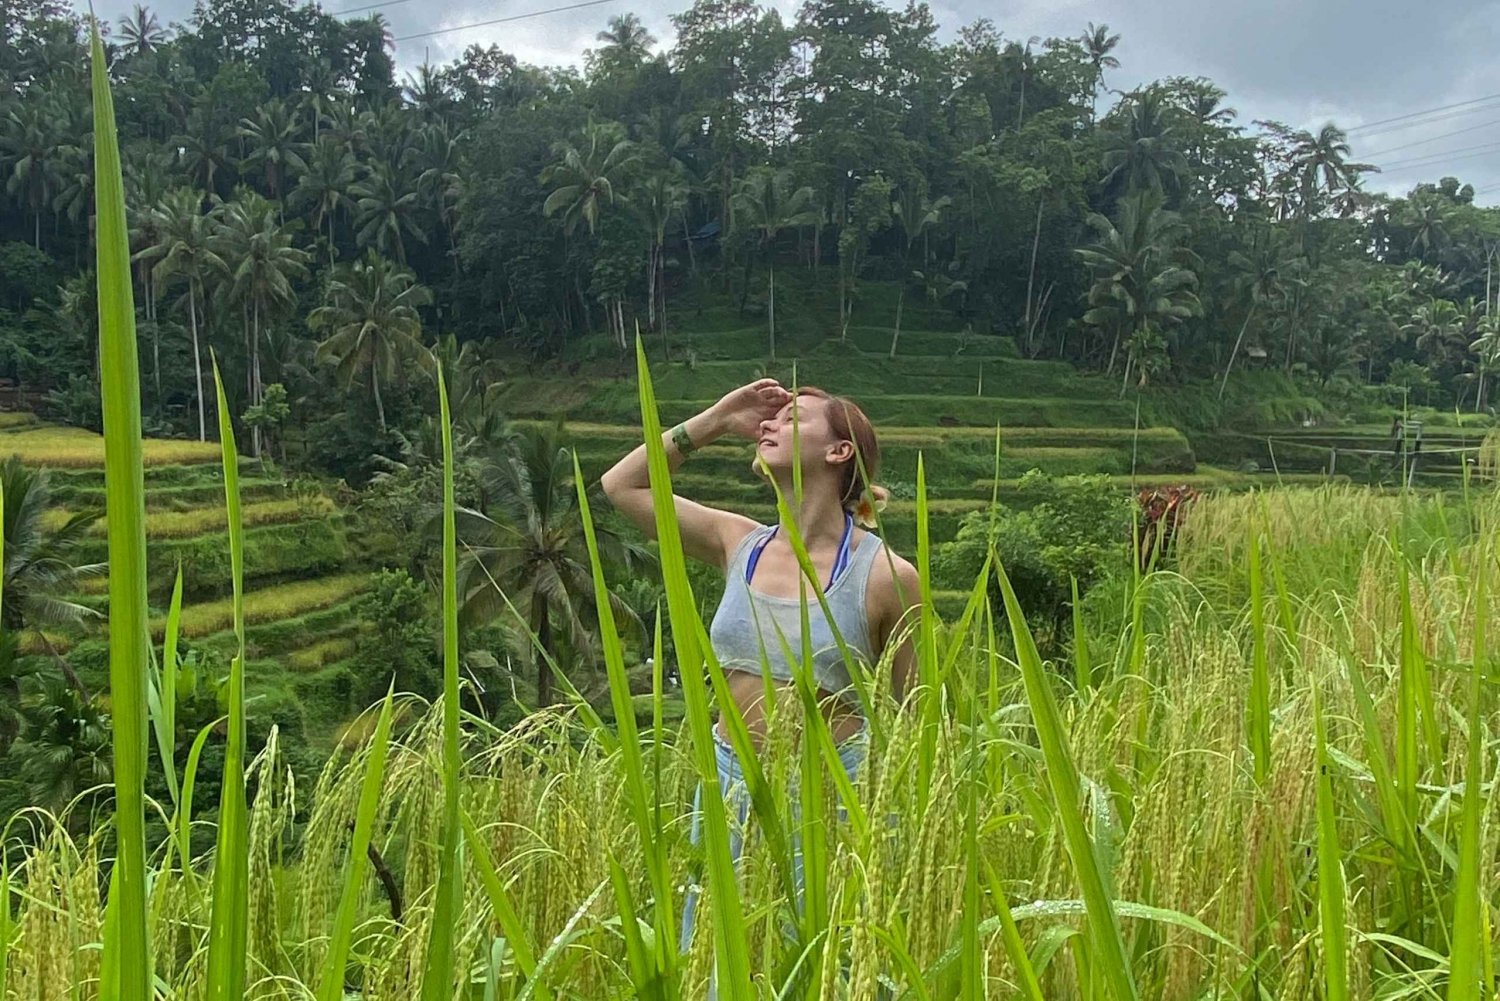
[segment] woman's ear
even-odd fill
[[[853,461],[855,457],[855,449],[853,443],[847,440],[840,440],[830,445],[825,453],[827,462],[832,465],[839,465],[845,462]]]

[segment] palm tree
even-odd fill
[[[421,343],[422,328],[418,308],[431,302],[430,292],[409,272],[370,250],[364,260],[337,267],[328,284],[325,305],[313,311],[308,320],[311,329],[328,331],[328,336],[318,347],[317,360],[335,364],[337,375],[346,388],[358,377],[367,373],[382,433],[387,427],[380,387],[381,381],[401,377],[404,363],[426,364],[430,360]]]
[[[1087,57],[1094,71],[1090,88],[1091,96],[1091,119],[1097,118],[1097,93],[1102,86],[1104,69],[1117,69],[1121,63],[1111,54],[1119,42],[1121,36],[1117,33],[1111,35],[1107,24],[1096,25],[1091,21],[1080,39]]]
[[[444,72],[425,62],[418,68],[415,76],[408,74],[407,82],[403,88],[405,98],[423,121],[429,123],[441,122],[445,124],[456,103]]]
[[[456,268],[459,260],[456,240],[459,226],[459,205],[465,190],[458,137],[453,136],[445,123],[437,122],[424,127],[419,134],[419,144],[413,151],[414,159],[421,168],[416,184],[425,208],[432,212],[448,236],[449,254]]]
[[[543,204],[543,214],[548,217],[562,211],[565,233],[571,235],[580,220],[587,224],[590,234],[594,234],[601,209],[615,201],[615,191],[635,162],[637,154],[635,145],[625,137],[623,127],[613,122],[590,122],[585,129],[583,147],[560,142],[554,150],[559,159],[542,170],[540,182],[554,187]]]
[[[144,55],[167,41],[168,37],[167,33],[161,26],[155,14],[141,4],[135,4],[131,14],[120,18],[120,30],[126,44],[126,48],[138,55]]]
[[[60,815],[82,792],[106,784],[111,777],[112,748],[108,713],[97,701],[54,675],[47,675],[21,700],[22,738],[12,749],[12,761],[32,803]],[[87,818],[87,811],[71,813],[70,818]]]
[[[312,154],[296,187],[289,194],[289,205],[295,213],[311,213],[313,230],[321,232],[326,222],[329,263],[334,263],[336,250],[335,223],[339,210],[352,204],[351,195],[357,179],[358,165],[347,149],[325,135],[312,146]]]
[[[104,574],[107,565],[76,562],[89,533],[102,512],[85,510],[73,514],[56,529],[48,529],[46,514],[53,502],[48,472],[42,469],[28,469],[16,455],[0,461],[0,486],[3,490],[3,592],[0,596],[0,624],[6,633],[17,633],[24,629],[41,630],[77,627],[100,619],[99,613],[66,597],[76,593],[80,580]]]
[[[190,188],[178,188],[164,196],[152,211],[159,238],[136,255],[138,260],[150,263],[153,282],[159,287],[171,284],[175,279],[185,283],[186,288],[179,302],[187,307],[192,344],[200,441],[206,441],[206,417],[199,333],[200,305],[206,305],[205,282],[227,273],[228,268],[216,249],[215,229],[218,224],[216,213],[205,215],[200,210],[200,193]]]
[[[190,114],[185,132],[170,139],[170,145],[178,151],[179,162],[183,165],[191,181],[209,195],[218,194],[215,182],[220,171],[230,167],[229,148],[236,135],[235,130],[215,113],[209,101],[205,100],[196,104]]]
[[[254,118],[242,118],[238,135],[250,141],[249,151],[244,162],[261,166],[266,182],[268,194],[272,199],[280,200],[285,186],[294,176],[307,170],[305,155],[310,146],[298,138],[302,132],[301,118],[281,100],[274,99],[257,108]]]
[[[61,171],[60,149],[65,143],[59,132],[60,102],[48,95],[38,95],[36,99],[25,102],[10,110],[0,124],[0,162],[6,169],[5,191],[32,212],[35,247],[40,250],[40,215],[49,204],[59,184]]]
[[[242,188],[235,199],[226,203],[213,247],[229,267],[229,281],[222,289],[228,305],[238,305],[245,319],[246,348],[250,361],[247,373],[248,404],[252,406],[260,403],[262,385],[260,359],[261,331],[279,312],[295,302],[293,282],[306,277],[309,254],[293,245],[291,233],[277,223],[275,208],[263,198]],[[252,429],[252,454],[260,457],[260,435],[258,429]]]
[[[1289,152],[1288,168],[1291,180],[1295,182],[1304,215],[1310,215],[1318,204],[1320,195],[1333,199],[1359,187],[1360,174],[1379,169],[1370,164],[1350,162],[1351,148],[1343,131],[1330,123],[1325,125],[1315,134],[1300,130],[1291,134],[1292,142]]]
[[[1084,322],[1113,331],[1115,339],[1110,358],[1110,371],[1122,337],[1128,351],[1122,394],[1128,383],[1132,366],[1139,366],[1139,383],[1144,384],[1164,342],[1165,331],[1202,310],[1194,290],[1198,279],[1190,267],[1191,254],[1174,245],[1184,226],[1178,214],[1161,209],[1159,197],[1153,193],[1137,193],[1121,203],[1118,225],[1096,213],[1087,220],[1100,236],[1097,244],[1077,250],[1096,277],[1087,297],[1091,308],[1083,315]]]
[[[943,196],[933,201],[914,184],[905,184],[900,190],[899,195],[892,203],[893,217],[900,226],[904,237],[903,270],[910,267],[911,252],[917,241],[925,238],[930,229],[935,228],[951,201],[951,197]],[[894,361],[899,340],[907,283],[904,274],[899,286],[897,310],[889,357]],[[926,254],[921,267],[912,271],[913,276],[927,270]]]
[[[1486,376],[1500,367],[1500,314],[1491,313],[1481,317],[1476,327],[1476,336],[1469,347],[1477,359],[1479,384],[1476,399],[1475,413],[1482,411],[1486,401]]]
[[[1231,251],[1226,260],[1234,274],[1234,287],[1246,302],[1246,312],[1226,365],[1217,398],[1222,400],[1233,363],[1241,346],[1246,332],[1259,307],[1283,299],[1286,289],[1282,282],[1283,274],[1290,263],[1284,249],[1273,230],[1266,228],[1257,232],[1248,252]]]
[[[632,188],[627,206],[648,238],[647,266],[646,270],[648,297],[648,328],[658,329],[658,309],[661,314],[660,329],[665,333],[664,247],[666,230],[673,218],[682,212],[687,202],[688,189],[679,172],[667,167],[650,171]]]
[[[1110,132],[1103,162],[1106,173],[1101,183],[1105,188],[1122,188],[1130,192],[1151,191],[1168,194],[1174,191],[1180,178],[1189,169],[1186,159],[1177,146],[1177,136],[1171,120],[1166,92],[1154,84],[1131,96],[1125,120]]]
[[[735,225],[755,234],[757,249],[766,255],[769,278],[768,318],[770,359],[775,360],[775,244],[781,231],[817,224],[820,217],[814,190],[810,186],[795,187],[791,170],[763,167],[750,170],[739,182],[732,200]]]
[[[639,63],[650,57],[650,48],[658,41],[647,29],[635,13],[613,16],[609,21],[607,29],[596,34],[596,40],[604,44],[599,52],[599,57],[618,64],[626,65]]]
[[[590,654],[598,645],[598,626],[591,565],[578,508],[571,452],[559,446],[555,431],[528,429],[491,451],[479,465],[479,504],[459,511],[457,528],[461,555],[458,580],[460,613],[466,623],[479,624],[507,616],[512,606],[521,617],[536,674],[539,705],[552,704],[552,663],[559,662],[566,651],[576,658]],[[602,525],[596,525],[596,538],[607,570],[627,570],[644,556],[644,551]],[[612,593],[609,602],[618,621],[640,625],[627,604]]]
[[[406,264],[405,234],[425,243],[427,238],[418,221],[419,203],[418,193],[410,183],[404,171],[396,171],[377,161],[366,177],[351,186],[350,193],[356,204],[356,240],[361,248],[373,248],[393,257],[401,264]]]

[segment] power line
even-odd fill
[[[584,0],[581,2],[478,22],[395,37],[392,41],[399,42],[429,37],[451,32],[468,30],[552,14],[618,2],[618,0]]]
[[[1445,154],[1434,157],[1426,157],[1411,161],[1397,161],[1396,165],[1382,167],[1381,171],[1386,174],[1408,170],[1438,167],[1455,160],[1464,160],[1479,156],[1486,156],[1500,153],[1500,143],[1471,148],[1472,152],[1454,151],[1463,155],[1451,155]]]
[[[406,3],[411,0],[382,0],[382,2],[378,2],[336,11],[328,12],[333,16],[337,16]]]
[[[1499,119],[1466,128],[1407,143],[1374,153],[1361,155],[1363,159],[1372,160],[1398,151],[1486,128],[1495,125],[1500,125]]]
[[[1377,127],[1427,116],[1432,114],[1489,102],[1500,100],[1500,93],[1470,100],[1423,110],[1368,123],[1345,130],[1346,135],[1350,135],[1369,131]]]

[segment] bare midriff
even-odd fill
[[[766,714],[765,710],[766,684],[760,675],[731,669],[725,676],[732,697],[745,721],[754,745],[760,747],[766,731]],[[818,698],[822,714],[836,743],[844,741],[858,733],[864,724],[863,715],[846,699],[834,697],[832,693],[819,689]],[[773,680],[772,687],[778,701],[778,707],[797,698],[794,682]],[[722,716],[716,725],[721,736],[728,740],[729,733]]]

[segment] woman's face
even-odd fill
[[[798,396],[779,410],[775,416],[762,422],[756,452],[772,471],[782,471],[791,469],[794,453],[794,427],[804,473],[815,469],[820,465],[835,466],[852,457],[853,445],[846,440],[836,437],[829,424],[826,413],[831,401],[817,396]]]

